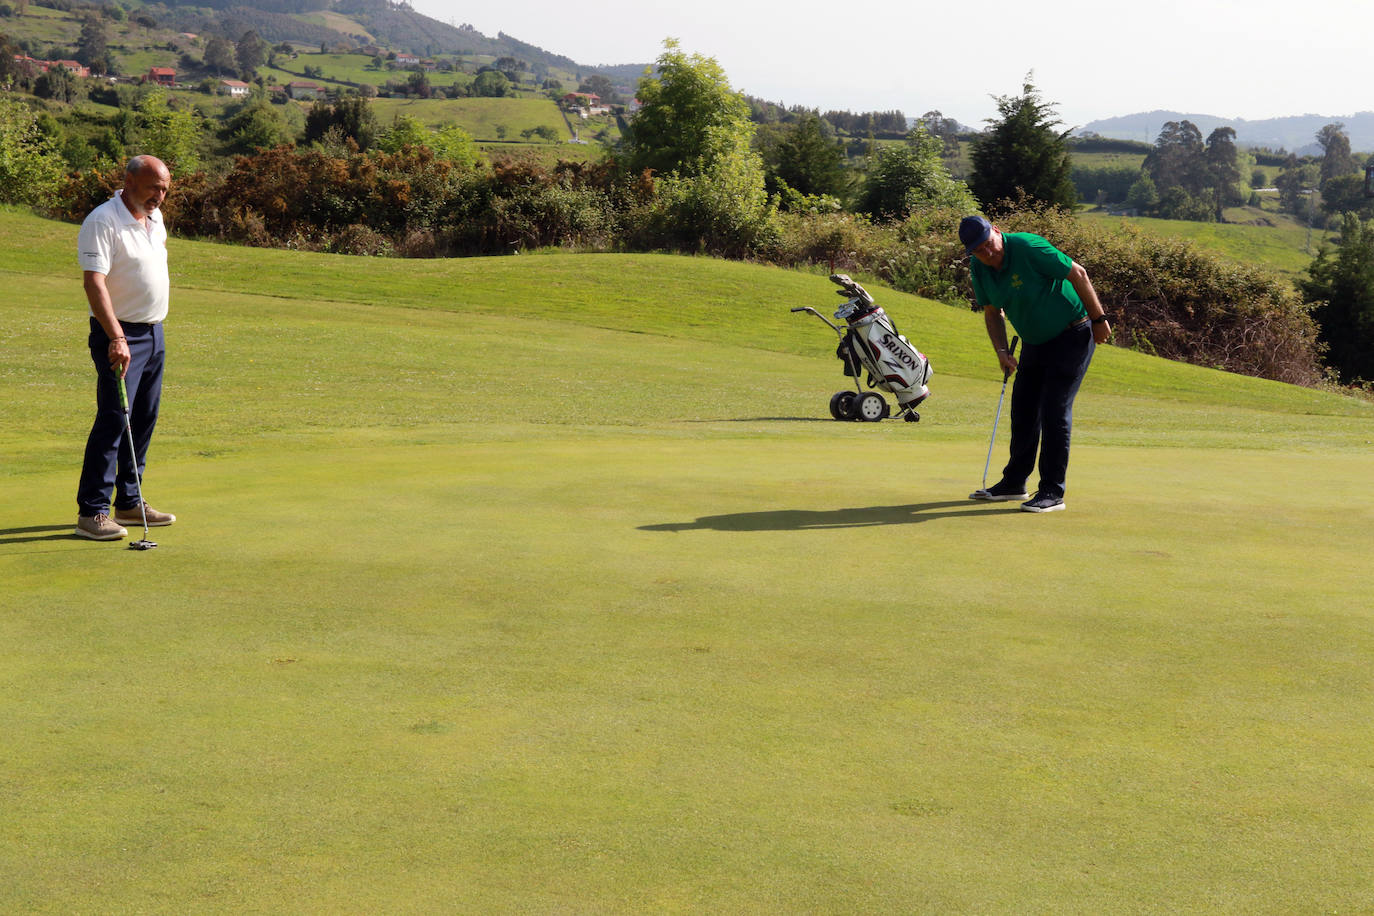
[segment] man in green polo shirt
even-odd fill
[[[960,223],[959,238],[972,258],[970,266],[976,302],[983,307],[987,331],[1004,374],[1016,373],[1011,402],[1010,458],[997,485],[971,493],[971,499],[994,501],[1027,499],[1026,484],[1039,456],[1040,481],[1035,496],[1021,505],[1028,512],[1046,512],[1063,510],[1072,423],[1072,405],[1097,345],[1110,341],[1111,327],[1085,269],[1040,236],[1029,233],[1003,233],[982,216],[968,216]],[[1006,319],[1011,322],[1024,344],[1019,362],[1008,350]]]

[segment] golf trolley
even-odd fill
[[[857,390],[836,392],[830,399],[830,413],[836,420],[881,421],[892,413],[880,390],[896,395],[899,413],[909,422],[917,422],[921,417],[914,408],[930,395],[926,384],[932,373],[929,362],[896,328],[891,319],[866,290],[847,275],[837,274],[828,278],[841,288],[835,292],[848,299],[833,315],[845,325],[836,325],[811,307],[792,308],[792,312],[809,312],[827,324],[840,337],[836,355],[844,365],[843,374],[853,378]],[[869,389],[878,389],[865,392],[860,388],[860,378],[865,375]]]

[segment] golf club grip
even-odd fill
[[[118,391],[121,409],[127,412],[129,408],[126,386],[123,377],[119,375],[118,380]]]
[[[1014,335],[1008,349],[1008,355],[1013,359],[1019,342],[1019,336]],[[1011,372],[1004,372],[1004,384],[1009,378]]]

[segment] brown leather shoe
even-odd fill
[[[148,527],[156,527],[169,526],[176,521],[175,515],[156,510],[144,502],[142,514],[137,505],[129,508],[115,508],[114,515],[114,520],[120,524],[131,526],[142,526],[144,522],[144,513],[146,513],[146,523]]]
[[[94,516],[79,516],[74,534],[81,537],[100,541],[121,539],[127,537],[127,530],[123,527],[111,520],[109,516],[102,513]]]

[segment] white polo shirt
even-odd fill
[[[104,274],[116,317],[120,322],[161,323],[168,313],[170,285],[167,263],[167,236],[160,209],[145,217],[146,226],[139,224],[117,192],[114,197],[94,209],[83,222],[78,239],[79,262],[82,270]]]

